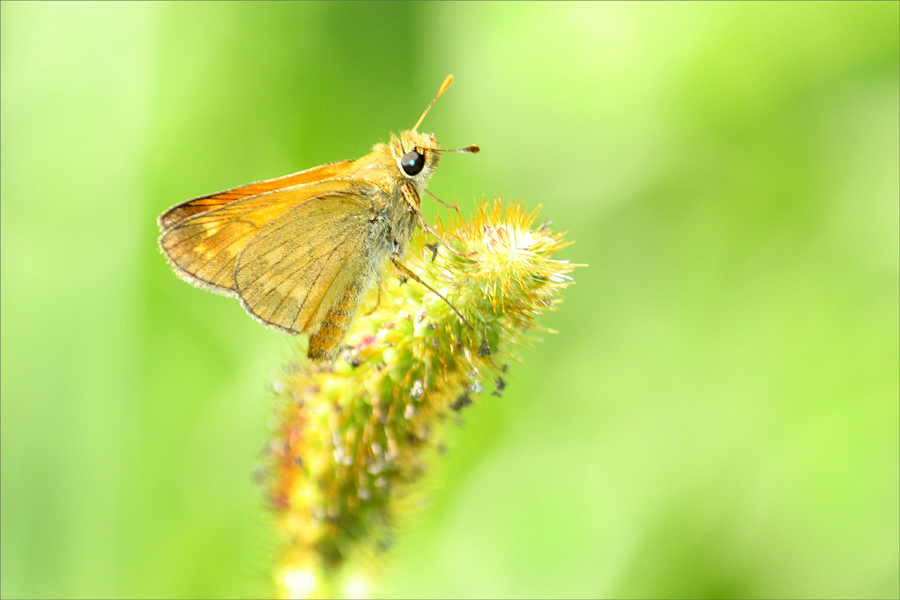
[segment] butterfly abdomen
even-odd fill
[[[315,334],[310,336],[307,355],[310,360],[321,363],[330,364],[334,362],[340,349],[341,343],[358,309],[363,289],[362,282],[356,281],[349,285],[342,296],[325,317]]]

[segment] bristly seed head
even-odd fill
[[[534,228],[537,211],[525,212],[520,205],[481,201],[470,222],[457,217],[448,224],[436,223],[437,232],[456,252],[425,245],[422,235],[415,239],[405,258],[406,266],[456,306],[473,327],[469,329],[446,303],[413,281],[403,285],[395,276],[382,280],[380,301],[374,311],[357,319],[344,341],[350,350],[341,354],[331,371],[296,364],[283,377],[279,423],[267,457],[268,488],[279,525],[289,543],[282,558],[281,573],[315,573],[319,587],[327,590],[348,558],[358,554],[367,541],[374,545],[388,534],[403,501],[412,484],[424,470],[429,452],[437,448],[435,432],[445,417],[469,405],[482,390],[481,380],[494,380],[494,395],[499,396],[506,386],[506,365],[534,332],[545,331],[535,321],[541,312],[554,308],[574,266],[552,257],[568,244],[545,223]],[[375,305],[375,297],[363,300],[366,306]]]

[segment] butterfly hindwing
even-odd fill
[[[366,267],[370,264],[366,244],[372,225],[369,219],[370,203],[365,201],[365,193],[346,189],[340,192],[322,194],[292,208],[261,230],[243,250],[238,258],[234,276],[236,290],[246,310],[265,323],[293,333],[314,333],[328,314],[342,299],[351,284],[365,278]]]

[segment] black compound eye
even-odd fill
[[[424,155],[415,150],[413,150],[406,153],[401,157],[400,164],[402,169],[407,176],[414,176],[421,172],[424,166]]]

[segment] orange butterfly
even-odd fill
[[[412,130],[391,136],[389,144],[376,143],[371,153],[357,160],[345,160],[187,201],[166,211],[157,221],[162,232],[158,243],[179,276],[190,283],[220,294],[237,296],[246,310],[263,323],[292,334],[309,333],[308,357],[317,363],[332,364],[363,295],[377,280],[388,259],[407,276],[424,283],[399,262],[419,222],[431,232],[420,211],[421,197],[443,151],[477,153],[477,145],[455,150],[440,149],[434,135],[416,131],[427,113],[453,80],[449,75]]]

